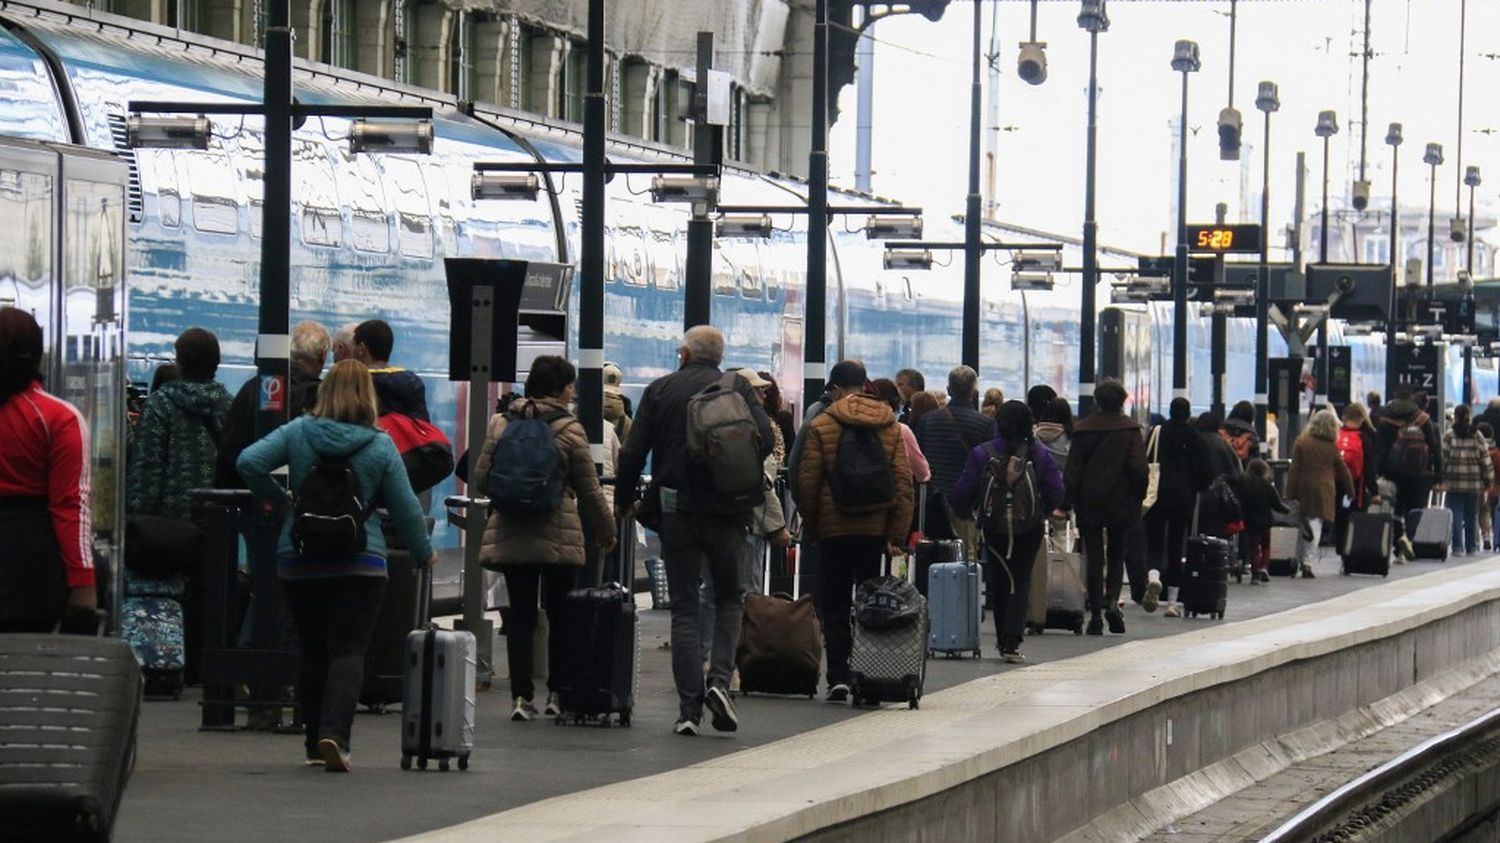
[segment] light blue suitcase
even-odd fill
[[[981,615],[981,579],[980,566],[973,562],[935,563],[929,570],[928,595],[930,626],[927,649],[932,653],[957,657],[970,652],[977,658],[981,655],[980,635]]]

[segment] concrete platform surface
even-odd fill
[[[1072,659],[1098,652],[1084,667],[1110,667],[1136,676],[1131,685],[1155,683],[1158,653],[1135,651],[1146,640],[1178,635],[1192,641],[1235,620],[1254,618],[1345,595],[1385,581],[1372,578],[1337,576],[1337,561],[1329,555],[1315,580],[1275,580],[1270,586],[1232,585],[1228,621],[1174,620],[1127,607],[1127,635],[1098,638],[1054,632],[1027,639],[1024,650],[1033,663],[1023,668],[1001,665],[988,632],[984,659],[931,661],[927,697],[917,713],[895,708],[866,713],[807,699],[740,698],[740,732],[685,740],[669,733],[677,709],[671,685],[666,613],[643,612],[640,681],[634,727],[609,729],[512,722],[503,682],[481,697],[476,750],[470,772],[402,772],[399,768],[399,717],[362,714],[355,721],[353,775],[340,776],[301,766],[300,736],[199,732],[196,701],[146,704],[142,719],[140,756],[116,826],[117,841],[283,840],[311,834],[324,841],[376,841],[420,834],[528,806],[534,809],[448,837],[556,839],[570,834],[615,840],[619,831],[649,815],[653,823],[700,823],[669,834],[675,840],[745,827],[765,815],[767,792],[752,794],[736,786],[778,777],[782,796],[805,804],[828,771],[839,774],[829,784],[845,794],[891,786],[876,771],[828,763],[869,742],[921,731],[921,740],[899,750],[917,769],[1001,736],[973,732],[967,716],[1007,698],[1006,728],[1038,725],[1062,708],[1081,714],[1099,703],[1087,682],[1056,683],[1073,674]],[[1394,568],[1391,581],[1458,567],[1457,559],[1445,567],[1425,562]],[[681,817],[672,803],[699,794],[700,809]],[[594,789],[628,782],[625,803]],[[1196,666],[1185,645],[1172,647],[1178,667]],[[1045,705],[1014,702],[1046,687]],[[951,700],[937,692],[963,686]],[[591,836],[611,824],[609,835]]]

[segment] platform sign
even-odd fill
[[[1261,248],[1262,234],[1261,226],[1257,224],[1190,224],[1186,227],[1188,250],[1195,254],[1258,254]]]
[[[284,375],[264,375],[260,380],[260,391],[259,410],[263,412],[286,412],[286,387]]]
[[[1408,384],[1415,390],[1425,391],[1429,396],[1437,397],[1442,380],[1442,348],[1437,345],[1425,345],[1419,346],[1403,345],[1397,347],[1394,357],[1396,370],[1396,382],[1400,384]]]
[[[1331,404],[1340,407],[1346,406],[1352,399],[1352,354],[1349,345],[1327,347],[1329,357],[1328,368],[1328,381],[1326,393]]]
[[[1475,303],[1467,298],[1456,300],[1420,300],[1415,303],[1415,325],[1441,325],[1446,333],[1473,334],[1476,326]]]

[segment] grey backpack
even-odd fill
[[[761,455],[759,430],[749,405],[736,388],[736,373],[729,372],[694,395],[687,403],[687,449],[690,457],[709,472],[713,487],[724,499],[725,509],[740,511],[752,509],[764,500],[764,469]]]

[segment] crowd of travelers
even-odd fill
[[[1146,426],[1125,411],[1130,395],[1112,379],[1097,384],[1086,415],[1044,384],[1011,401],[966,366],[952,367],[941,390],[931,390],[917,368],[874,379],[859,360],[840,360],[799,420],[768,372],[726,367],[724,335],[704,325],[683,334],[676,370],[651,382],[632,402],[616,365],[605,365],[606,484],[574,408],[577,370],[562,357],[537,357],[523,387],[487,424],[478,477],[492,478],[505,462],[544,456],[558,478],[548,507],[492,509],[484,529],[479,561],[504,581],[510,607],[504,618],[513,720],[557,714],[557,689],[545,664],[568,659],[559,634],[538,654],[535,635],[543,616],[556,629],[565,595],[579,584],[590,542],[606,555],[640,524],[657,535],[671,607],[670,646],[680,736],[739,727],[733,696],[745,594],[767,590],[765,561],[795,543],[820,561],[814,589],[826,659],[826,701],[850,700],[851,605],[857,584],[897,567],[924,538],[959,542],[964,559],[981,562],[1002,660],[1020,664],[1034,577],[1046,576],[1045,556],[1060,546],[1083,557],[1087,635],[1124,634],[1126,600],[1177,617],[1187,542],[1198,534],[1231,539],[1252,583],[1268,583],[1278,524],[1299,528],[1295,572],[1311,578],[1325,540],[1337,545],[1354,512],[1420,510],[1439,492],[1453,513],[1452,548],[1460,556],[1493,547],[1499,459],[1500,397],[1475,418],[1461,405],[1442,426],[1427,395],[1403,386],[1381,407],[1379,397],[1313,413],[1284,463],[1257,431],[1255,406],[1242,400],[1221,417],[1177,398]],[[288,611],[301,651],[299,695],[307,761],[334,770],[350,769],[351,727],[392,553],[398,546],[420,564],[435,564],[421,472],[445,477],[456,465],[438,455],[421,377],[392,363],[396,339],[385,321],[369,320],[330,331],[309,321],[293,329],[285,399],[290,421],[265,429],[263,384],[253,378],[232,395],[217,379],[219,344],[213,333],[193,327],[176,338],[174,362],[160,370],[130,430],[126,507],[146,546],[170,546],[178,523],[192,516],[192,489],[242,486],[285,509],[275,557]],[[89,509],[89,429],[76,409],[46,392],[41,384],[42,334],[33,318],[17,309],[0,309],[0,519],[19,561],[0,567],[0,631],[43,631],[81,623],[98,605]],[[1046,518],[999,535],[986,512],[997,464],[1026,464]],[[745,451],[738,461],[705,456],[701,414],[710,396],[730,396]],[[172,595],[192,605],[189,572],[144,573],[126,560],[125,597]],[[323,530],[329,520],[365,521],[377,507],[386,514],[350,539]],[[1396,518],[1400,562],[1412,549]],[[186,651],[195,650],[189,611]]]

